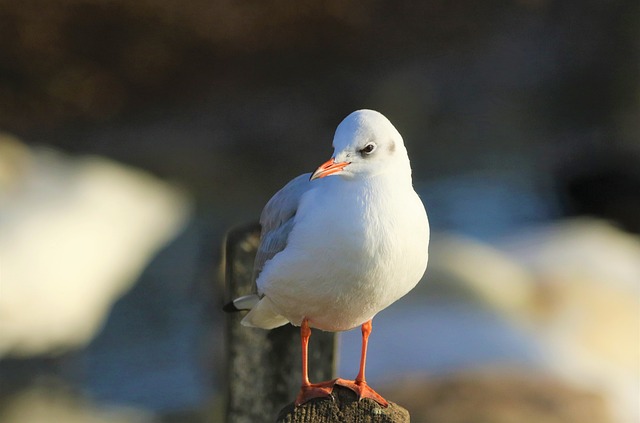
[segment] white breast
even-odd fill
[[[347,181],[336,178],[327,178],[323,183],[303,196],[296,217],[295,226],[290,235],[287,247],[267,263],[257,282],[262,291],[272,300],[280,313],[295,325],[299,325],[304,317],[308,318],[312,326],[326,330],[347,330],[360,325],[404,295],[416,285],[425,271],[428,255],[429,227],[423,205],[413,190],[388,184],[383,180]]]

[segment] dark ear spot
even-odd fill
[[[388,148],[390,153],[394,153],[394,152],[396,148],[395,141],[391,140],[391,141]]]

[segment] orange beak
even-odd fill
[[[334,158],[331,158],[316,169],[312,175],[311,174],[310,180],[315,180],[313,179],[322,178],[334,174],[341,172],[346,166],[350,164],[350,162],[340,162],[336,163]]]

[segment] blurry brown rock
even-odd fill
[[[574,422],[611,423],[612,421],[603,399],[597,395],[571,386],[564,382],[554,378],[530,373],[514,373],[497,371],[482,373],[464,373],[454,376],[432,379],[414,379],[400,383],[385,391],[389,397],[398,399],[410,411],[413,422],[428,423],[558,423]]]

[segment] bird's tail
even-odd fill
[[[250,310],[260,301],[260,297],[256,294],[250,294],[237,298],[223,306],[223,311],[228,312],[235,312],[245,310]]]
[[[245,310],[251,311],[245,316],[241,322],[243,326],[253,327],[257,327],[265,329],[272,329],[289,323],[288,320],[277,312],[271,300],[267,297],[260,297],[255,294],[252,294],[240,297],[226,304],[222,309],[227,312],[233,312]]]

